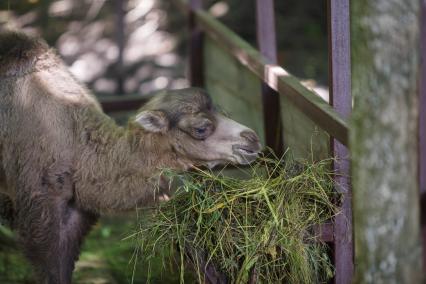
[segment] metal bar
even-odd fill
[[[171,0],[173,3],[180,11],[185,17],[188,17],[191,9],[187,0]]]
[[[118,54],[116,64],[116,83],[117,81],[116,93],[120,94],[124,94],[124,70],[123,57],[125,45],[125,25],[124,21],[126,0],[115,0],[116,8],[116,32],[115,30],[116,37],[116,41],[118,49]]]
[[[257,40],[259,49],[261,54],[267,58],[273,63],[277,63],[276,33],[275,23],[274,0],[256,0],[256,8]]]
[[[420,101],[419,124],[419,164],[419,174],[420,190],[422,193],[426,193],[426,1],[422,0],[421,29],[421,60],[420,95]]]
[[[319,239],[323,242],[332,243],[334,240],[334,227],[332,223],[330,222],[325,223],[320,225],[315,225],[313,229],[314,230],[314,234],[319,237]]]
[[[419,176],[419,186],[421,197],[421,201],[422,231],[423,255],[423,268],[426,272],[426,0],[421,0],[420,41],[420,57],[421,63],[419,89],[420,94],[419,103],[420,107],[419,114],[419,166],[418,172]]]
[[[346,118],[349,118],[351,111],[350,54],[350,35],[349,0],[328,0],[328,28],[329,50],[329,71],[330,103],[339,114]],[[334,240],[333,255],[335,270],[334,284],[347,284],[352,283],[354,268],[352,217],[350,174],[350,169],[349,152],[347,148],[336,140],[332,138],[330,142],[333,155],[336,159],[333,165],[335,173],[336,190],[340,192],[343,198],[341,208],[342,212],[334,218]]]
[[[190,41],[189,48],[189,78],[191,86],[203,87],[204,83],[204,79],[203,68],[204,70],[203,61],[203,34],[199,27],[197,26],[195,18],[195,11],[202,9],[202,0],[190,0],[190,4],[191,10],[189,14]]]
[[[283,141],[282,124],[280,110],[281,110],[279,96],[277,92],[264,83],[262,83],[262,94],[263,112],[265,135],[266,145],[272,148],[279,157],[283,154]],[[274,6],[274,0],[256,0],[256,9],[257,41],[261,54],[267,58],[272,63],[277,64],[276,36]]]

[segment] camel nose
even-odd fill
[[[240,134],[241,137],[246,139],[248,142],[256,144],[257,143],[259,143],[259,138],[255,132],[251,130],[244,130],[246,131],[242,131]]]
[[[245,130],[240,133],[240,136],[246,140],[245,149],[246,150],[252,153],[256,153],[256,154],[260,152],[262,147],[258,135],[252,130]]]
[[[248,164],[256,160],[261,149],[260,139],[259,138],[255,132],[249,129],[246,129],[240,133],[241,138],[245,141],[241,141],[242,144],[233,145],[232,148],[234,153],[243,159],[239,162],[242,164]]]

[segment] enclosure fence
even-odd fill
[[[318,232],[322,241],[329,243],[332,249],[333,263],[335,267],[334,283],[344,284],[353,282],[354,268],[354,251],[352,217],[350,167],[348,144],[349,129],[347,120],[350,116],[352,107],[351,88],[350,44],[350,21],[349,0],[327,0],[329,77],[329,104],[311,90],[302,85],[300,81],[278,65],[274,5],[273,0],[256,0],[257,49],[253,47],[203,9],[202,0],[175,0],[173,1],[188,18],[190,35],[189,40],[189,78],[192,86],[205,87],[209,76],[208,71],[212,67],[205,62],[211,49],[208,49],[211,42],[220,47],[227,55],[253,74],[262,82],[259,91],[260,96],[265,144],[270,147],[278,154],[282,153],[290,138],[284,130],[285,114],[280,107],[283,103],[290,104],[326,132],[329,136],[330,156],[335,157],[337,162],[333,166],[336,173],[336,190],[342,194],[341,213],[328,223],[320,226]],[[419,150],[419,179],[423,248],[426,244],[426,63],[426,1],[421,1],[422,8],[421,23],[421,75],[419,79],[419,110]],[[118,99],[103,99],[101,103],[105,111],[130,110],[144,102],[144,98],[122,96]],[[226,279],[210,265],[206,269],[206,280],[212,283],[225,283]],[[424,268],[426,268],[426,254],[424,254]]]
[[[202,0],[192,0],[188,2],[181,0],[174,0],[189,18],[190,32],[190,76],[191,84],[195,86],[204,86],[204,70],[209,66],[203,66],[203,40],[207,37],[217,43],[243,66],[255,74],[262,82],[261,92],[262,96],[263,112],[266,145],[274,149],[277,154],[282,153],[286,139],[285,132],[283,137],[282,127],[276,127],[281,125],[280,104],[280,97],[285,96],[291,103],[330,135],[331,154],[338,162],[333,163],[336,174],[336,190],[342,194],[342,212],[329,223],[321,226],[319,230],[322,240],[331,244],[333,253],[333,262],[335,266],[335,283],[351,283],[353,275],[352,209],[351,204],[350,171],[348,157],[348,126],[346,120],[351,111],[349,9],[349,0],[333,1],[328,1],[329,76],[330,96],[330,105],[312,91],[301,84],[298,80],[277,64],[276,37],[273,0],[256,0],[256,19],[258,50],[247,43],[208,13],[202,10]],[[220,279],[208,279],[213,283],[220,282]]]

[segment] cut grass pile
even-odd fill
[[[178,260],[180,264],[181,282],[184,282],[183,277],[186,262],[195,268],[199,283],[203,283],[203,273],[206,263],[214,264],[215,268],[225,274],[229,283],[246,283],[254,281],[258,283],[326,283],[333,275],[333,268],[328,257],[326,245],[320,242],[313,227],[323,223],[335,215],[338,211],[334,201],[338,198],[334,190],[333,175],[331,171],[331,159],[317,162],[308,161],[291,161],[287,158],[281,160],[263,157],[247,171],[249,179],[236,178],[206,170],[197,170],[188,174],[165,173],[171,178],[180,180],[181,185],[171,200],[162,204],[144,217],[137,232],[133,235],[139,242],[139,252],[145,260],[160,256],[166,266],[168,260]],[[164,251],[164,247],[171,248]]]

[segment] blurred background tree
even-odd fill
[[[72,73],[98,94],[136,93],[146,95],[161,88],[179,88],[187,86],[188,82],[185,77],[186,37],[187,24],[184,17],[169,0],[1,0],[0,5],[0,26],[19,29],[45,38],[50,45],[55,47],[68,65]],[[279,63],[299,78],[314,80],[325,86],[328,77],[326,1],[290,0],[275,2]],[[205,0],[204,4],[206,9],[249,42],[256,46],[255,23],[255,1],[220,0]],[[122,6],[123,13],[119,13]]]

